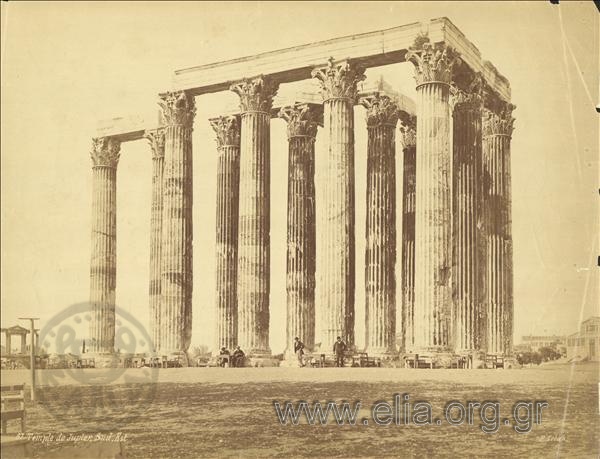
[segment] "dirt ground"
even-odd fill
[[[580,365],[551,365],[519,370],[428,370],[365,368],[320,369],[296,368],[246,368],[242,369],[194,368],[159,370],[48,370],[38,373],[37,380],[46,385],[37,390],[38,406],[27,405],[27,431],[40,436],[30,441],[34,457],[72,457],[78,447],[89,448],[92,435],[120,434],[126,457],[159,458],[316,456],[323,457],[393,456],[542,457],[598,457],[600,425],[598,391],[598,364]],[[337,425],[331,418],[327,425],[311,425],[302,417],[298,425],[281,425],[276,414],[273,402],[300,401],[361,402],[359,421],[354,425]],[[393,405],[394,394],[409,394],[411,404],[426,400],[432,405],[433,425],[377,425],[372,419],[372,406],[382,399]],[[454,401],[500,402],[501,425],[496,433],[486,434],[481,430],[482,420],[476,415],[473,424],[451,425],[443,418],[445,404]],[[541,424],[533,424],[528,434],[515,433],[511,407],[518,401],[546,401],[549,406],[543,412]],[[27,371],[2,371],[2,385],[29,381]],[[69,441],[69,435],[88,434],[87,441]],[[441,426],[434,422],[442,418]]]

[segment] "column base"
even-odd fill
[[[250,358],[250,357],[255,358],[272,358],[272,354],[270,349],[251,349],[246,352],[246,356]],[[242,350],[244,350],[243,347]]]
[[[465,349],[461,350],[457,350],[455,354],[456,354],[457,358],[462,358],[464,366],[461,368],[472,369],[478,369],[485,368],[485,354],[479,351],[471,349]]]
[[[397,358],[399,354],[395,350],[387,348],[367,348],[364,352],[368,354],[368,357],[374,357],[379,358],[382,360],[393,360]]]
[[[276,367],[280,366],[280,361],[272,357],[259,357],[251,356],[246,359],[246,367],[254,367],[256,368],[261,367]]]
[[[453,361],[456,359],[456,354],[445,349],[441,348],[420,348],[413,353],[419,356],[419,360],[423,360],[428,363],[430,368],[452,368]]]
[[[163,362],[166,357],[166,364],[168,368],[179,367],[190,367],[191,359],[186,351],[176,350],[160,350],[156,352],[156,357],[160,358]]]
[[[333,346],[333,342],[331,345],[325,345],[319,344],[315,345],[315,349],[310,354],[324,354],[327,356],[334,356]],[[354,354],[359,352],[357,346],[354,344],[347,344],[347,348],[346,353],[350,354],[350,353]]]
[[[284,358],[281,362],[280,366],[285,367],[292,368],[296,368],[300,367],[305,366],[309,366],[309,359],[310,361],[309,355],[313,353],[305,350],[303,362],[304,362],[304,365],[299,362],[298,357],[294,352],[290,351],[285,351],[283,354]]]
[[[88,353],[82,354],[81,359],[94,359],[94,368],[118,368],[123,366],[123,362],[121,362],[121,356],[116,353],[93,353],[92,352]]]

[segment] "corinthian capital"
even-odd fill
[[[165,139],[165,128],[157,128],[159,129],[150,130],[145,132],[144,136],[149,142],[150,146],[152,150],[152,155],[153,159],[159,159],[164,157]]]
[[[405,56],[406,60],[414,64],[415,68],[415,78],[417,86],[428,83],[441,83],[450,84],[452,80],[452,71],[457,59],[454,50],[443,43],[439,43],[434,45],[430,43],[429,38],[425,35],[420,35],[408,50]]]
[[[193,122],[196,110],[194,97],[188,94],[184,91],[177,91],[175,92],[168,92],[161,95],[158,103],[162,110],[162,120],[166,126],[180,125],[191,129],[193,126]]]
[[[300,104],[284,107],[280,109],[278,116],[287,122],[287,128],[288,138],[299,137],[310,137],[314,139],[316,137],[318,126],[322,124],[322,106],[318,105]]]
[[[482,132],[483,136],[500,135],[511,137],[514,127],[514,122],[515,120],[512,116],[512,111],[516,106],[509,104],[504,109],[497,113],[487,109],[484,110],[482,125]]]
[[[484,84],[482,75],[479,73],[472,75],[469,84],[465,85],[461,88],[453,86],[451,90],[450,105],[453,110],[470,110],[479,112],[483,107],[484,96],[483,95],[483,88]]]
[[[226,146],[240,146],[240,128],[239,117],[234,115],[235,116],[223,116],[209,120],[210,123],[216,134],[217,147],[220,149]]]
[[[405,150],[412,147],[416,147],[416,116],[406,116],[402,118],[400,128],[400,139],[402,146],[403,150]]]
[[[236,93],[240,98],[240,107],[242,113],[256,111],[269,113],[272,107],[273,98],[277,91],[279,85],[271,79],[262,76],[252,79],[245,79],[240,82],[231,85],[230,90]]]
[[[378,93],[366,96],[360,98],[359,103],[366,108],[366,115],[367,127],[375,127],[383,125],[386,125],[395,127],[399,118],[399,111],[397,103],[391,97]]]
[[[120,141],[117,140],[111,137],[92,138],[92,147],[91,156],[94,167],[105,167],[116,168],[119,160],[120,152]]]
[[[313,69],[311,75],[319,81],[321,88],[324,101],[334,98],[345,98],[356,102],[357,94],[357,83],[365,79],[364,69],[348,61],[344,61],[336,63],[333,58],[330,58],[327,66]]]
[[[469,92],[461,89],[453,88],[451,95],[450,103],[451,107],[454,111],[462,110],[481,111],[483,104],[483,100],[482,95],[474,92]]]

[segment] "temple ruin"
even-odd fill
[[[511,355],[513,328],[510,140],[513,126],[510,84],[446,17],[175,71],[172,86],[159,95],[160,120],[159,124],[115,125],[99,131],[92,144],[93,175],[90,350],[100,355],[114,353],[116,269],[116,174],[121,143],[147,137],[153,155],[149,305],[152,337],[157,354],[187,351],[191,341],[192,311],[192,133],[197,95],[233,90],[239,97],[239,111],[208,120],[215,131],[218,158],[216,252],[217,345],[229,347],[238,344],[253,357],[269,357],[270,225],[270,157],[270,120],[276,116],[286,120],[289,152],[287,226],[287,342],[299,335],[309,349],[329,353],[338,335],[351,345],[355,342],[355,288],[365,288],[366,328],[365,352],[383,358],[394,358],[398,353]],[[366,199],[355,195],[354,105],[365,106],[367,127],[367,199],[365,286],[355,283],[355,199]],[[366,68],[400,63],[413,66],[417,95],[414,103],[383,85],[361,90]],[[315,222],[315,141],[318,128],[323,130],[328,145],[322,205],[325,213],[321,228]],[[281,84],[313,79],[320,87],[319,96],[303,94],[278,104],[273,101]],[[401,228],[396,228],[396,154],[401,155],[403,180]],[[395,263],[401,264],[401,278],[395,279]],[[321,328],[315,329],[315,314],[321,314]],[[402,151],[396,152],[396,135],[400,136]],[[402,336],[400,350],[396,346],[396,334]],[[397,307],[402,318],[396,323]]]

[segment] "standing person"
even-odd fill
[[[225,348],[227,347],[222,347],[220,351],[219,361],[219,365],[224,368],[226,364],[230,364],[229,359],[230,361],[230,353],[228,349]]]
[[[343,367],[344,365],[344,354],[347,348],[346,343],[342,340],[340,336],[338,336],[336,342],[334,343],[333,350],[334,353],[336,358],[336,366],[339,367]]]
[[[297,357],[299,366],[304,367],[305,366],[303,358],[304,352],[304,345],[297,336],[296,338],[295,336],[294,343],[294,351]]]

